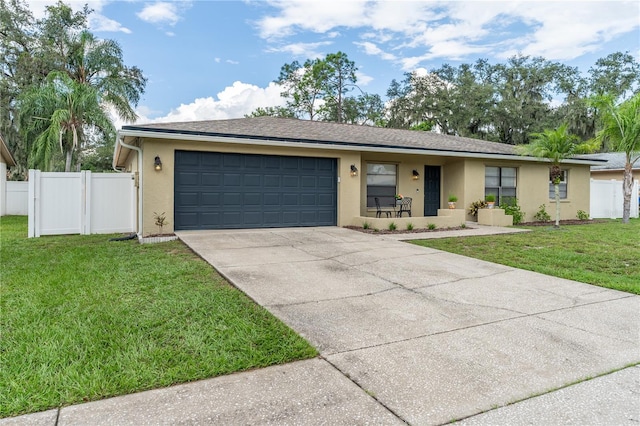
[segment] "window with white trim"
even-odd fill
[[[512,167],[505,167],[485,166],[485,196],[491,194],[495,195],[496,199],[496,205],[500,205],[500,203],[508,198],[516,198],[517,173],[517,169]]]
[[[379,164],[371,163],[367,165],[367,207],[375,207],[375,198],[379,198],[381,206],[389,206],[394,203],[397,192],[397,164]]]
[[[559,191],[560,199],[567,199],[568,192],[567,188],[568,170],[561,170],[561,179],[559,185]],[[551,171],[550,169],[549,186],[549,199],[551,200],[555,199],[555,191],[553,182],[551,180]]]

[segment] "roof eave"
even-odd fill
[[[291,141],[265,137],[256,138],[227,136],[187,132],[154,130],[150,129],[136,129],[131,126],[125,126],[118,133],[118,137],[140,137],[173,140],[178,139],[188,141],[229,143],[234,144],[261,146],[294,147],[312,149],[330,149],[344,151],[357,151],[408,154],[435,155],[463,158],[506,159],[519,161],[540,162],[539,158],[514,154],[488,153],[473,151],[460,151],[420,148],[370,145],[351,143],[340,143],[320,141],[314,142]],[[562,163],[588,165],[597,165],[602,163],[593,160],[581,159],[567,159]],[[121,154],[117,151],[114,155],[114,165],[117,161],[116,155]]]

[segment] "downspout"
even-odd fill
[[[143,184],[142,186],[143,178],[142,148],[127,144],[124,141],[124,137],[122,136],[117,138],[114,153],[117,148],[118,143],[123,147],[133,150],[137,152],[138,168],[138,234],[138,238],[142,238],[143,212]],[[113,168],[116,172],[122,173],[122,170],[119,170],[115,164],[112,164]],[[114,156],[114,163],[115,161],[115,154]]]

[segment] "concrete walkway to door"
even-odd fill
[[[640,362],[640,297],[634,295],[503,266],[341,228],[313,228],[224,231],[193,231],[177,233],[180,238],[228,279],[316,346],[325,360],[400,420],[412,424],[440,424],[468,417],[554,390]],[[595,412],[567,412],[566,416],[581,416],[585,423],[640,421],[640,403],[637,399],[639,368],[628,369],[621,412],[611,412],[611,406],[602,408],[598,419],[598,398],[588,404]],[[509,417],[508,424],[536,423],[535,419]],[[311,389],[321,385],[310,380],[305,387]],[[501,423],[492,417],[489,423]]]

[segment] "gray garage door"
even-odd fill
[[[337,159],[205,152],[175,151],[175,230],[316,226],[335,226],[337,219]]]

